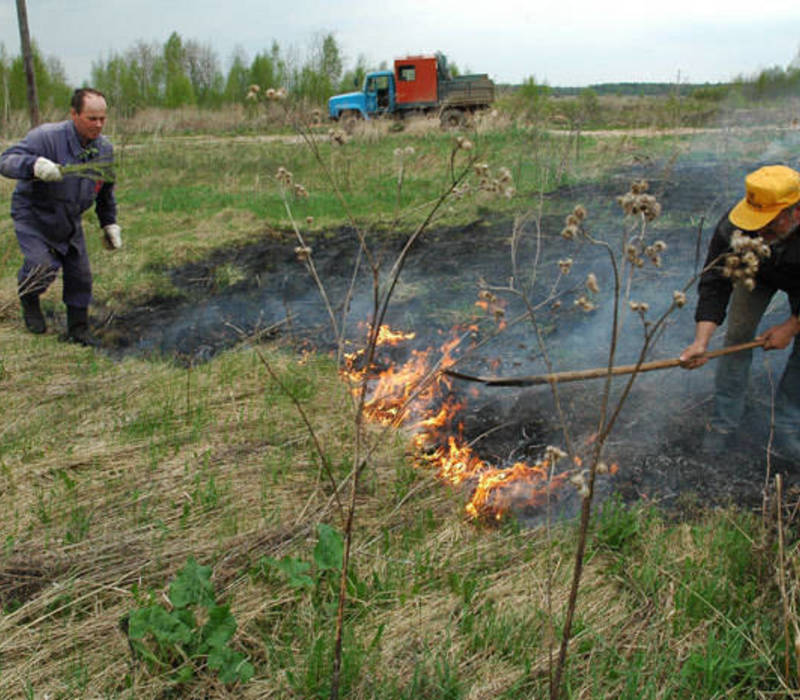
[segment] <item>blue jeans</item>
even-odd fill
[[[715,377],[715,396],[712,426],[715,430],[728,433],[739,430],[745,410],[746,396],[752,360],[752,349],[724,356],[718,359]],[[796,336],[790,356],[778,386],[775,402],[774,424],[776,439],[791,448],[800,450],[800,336]],[[757,287],[751,292],[737,283],[732,293],[729,310],[725,346],[748,342],[754,338],[760,321],[776,291]]]

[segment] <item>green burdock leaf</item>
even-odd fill
[[[237,627],[237,623],[230,610],[228,605],[210,607],[208,612],[209,617],[202,630],[202,639],[209,649],[218,649],[225,646],[232,637]]]
[[[254,674],[254,668],[252,664],[247,661],[245,656],[241,652],[236,652],[228,647],[222,647],[211,651],[208,656],[208,667],[214,670],[218,670],[220,681],[227,684],[233,683],[238,681],[245,683],[251,679]]]
[[[214,606],[215,600],[213,586],[210,580],[211,567],[199,565],[193,557],[189,557],[183,568],[177,572],[176,576],[169,588],[169,600],[175,608],[184,608],[191,605]]]
[[[191,641],[193,633],[193,626],[188,625],[177,616],[166,611],[162,606],[150,606],[134,610],[130,615],[128,633],[132,639],[141,639],[150,634],[161,644],[187,644]]]
[[[314,550],[314,558],[318,568],[321,570],[325,570],[329,569],[338,570],[342,567],[344,552],[344,544],[342,535],[335,529],[321,522],[317,529],[319,538],[316,546]]]
[[[307,562],[286,556],[281,561],[270,557],[266,559],[267,563],[280,571],[288,578],[289,585],[294,588],[313,587],[314,583],[313,579],[306,574],[312,566]]]
[[[173,675],[171,680],[178,685],[191,681],[194,676],[194,670],[191,664],[183,664]]]

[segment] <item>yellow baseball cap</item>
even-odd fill
[[[764,166],[745,177],[746,196],[732,208],[728,218],[737,227],[745,231],[755,231],[764,227],[780,214],[784,209],[800,201],[800,173],[789,167],[781,165]]]

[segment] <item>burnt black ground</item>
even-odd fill
[[[646,178],[663,207],[663,216],[651,225],[648,240],[663,239],[668,245],[661,270],[648,266],[638,273],[632,299],[649,302],[651,319],[670,303],[673,290],[681,288],[702,263],[707,242],[718,219],[741,195],[744,174],[763,163],[679,161],[643,164],[612,173],[601,181],[562,188],[546,198],[542,227],[544,245],[539,256],[537,290],[549,290],[558,259],[570,256],[577,260],[558,311],[545,307],[538,315],[556,371],[606,365],[610,334],[611,276],[607,253],[598,248],[581,248],[559,236],[565,217],[577,203],[588,209],[587,228],[594,237],[615,243],[626,225],[616,201],[634,179]],[[310,345],[325,352],[334,341],[318,289],[295,252],[296,239],[288,233],[236,248],[221,248],[202,261],[164,271],[183,296],[171,299],[152,299],[109,320],[101,331],[107,351],[116,356],[131,354],[173,358],[185,364],[205,361],[248,337]],[[757,350],[753,379],[755,409],[748,424],[754,428],[729,454],[717,459],[700,454],[698,448],[710,408],[712,365],[691,374],[677,368],[639,377],[608,446],[607,457],[621,466],[617,477],[603,479],[602,493],[618,492],[627,500],[646,498],[673,508],[693,498],[708,505],[735,503],[758,507],[765,478],[764,394],[768,385]],[[473,340],[490,337],[496,324],[475,309],[480,280],[496,286],[506,286],[510,273],[509,243],[513,221],[487,217],[460,228],[440,228],[426,233],[409,257],[386,322],[394,328],[418,333],[410,347],[441,346],[453,325],[478,319],[482,325]],[[535,459],[547,444],[562,444],[549,387],[527,390],[482,388],[464,416],[468,440],[488,432],[475,446],[481,456],[503,466],[521,458]],[[521,323],[466,358],[459,368],[472,374],[527,375],[546,371],[529,324]],[[337,313],[341,312],[357,249],[354,233],[345,228],[312,238],[313,260]],[[596,380],[562,386],[562,398],[575,442],[585,454],[596,426],[603,381]],[[693,338],[693,289],[687,307],[674,315],[648,360],[676,356]],[[371,312],[371,278],[362,265],[350,305],[348,335],[356,341],[363,335],[357,327]],[[589,270],[600,280],[599,310],[587,316],[572,304]],[[634,362],[641,344],[641,322],[629,315],[616,364]],[[519,257],[523,274],[532,269],[535,250],[533,225],[529,225]],[[385,236],[383,269],[387,271],[404,241],[401,236]],[[238,269],[241,282],[220,288],[216,272],[226,266]],[[524,310],[517,299],[498,293],[506,302],[505,319],[514,318]],[[776,377],[782,368],[781,353],[770,353],[770,367]],[[779,304],[765,324],[782,320],[786,310]],[[790,465],[778,465],[794,479]],[[624,380],[613,382],[617,393]]]

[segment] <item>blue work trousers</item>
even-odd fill
[[[65,304],[69,306],[85,308],[90,305],[92,290],[92,275],[84,235],[73,236],[64,254],[37,236],[17,231],[17,237],[19,245],[24,257],[23,263],[18,273],[18,291],[21,296],[28,293],[40,295],[49,287],[56,278],[59,269],[63,269],[63,288],[62,297]]]

